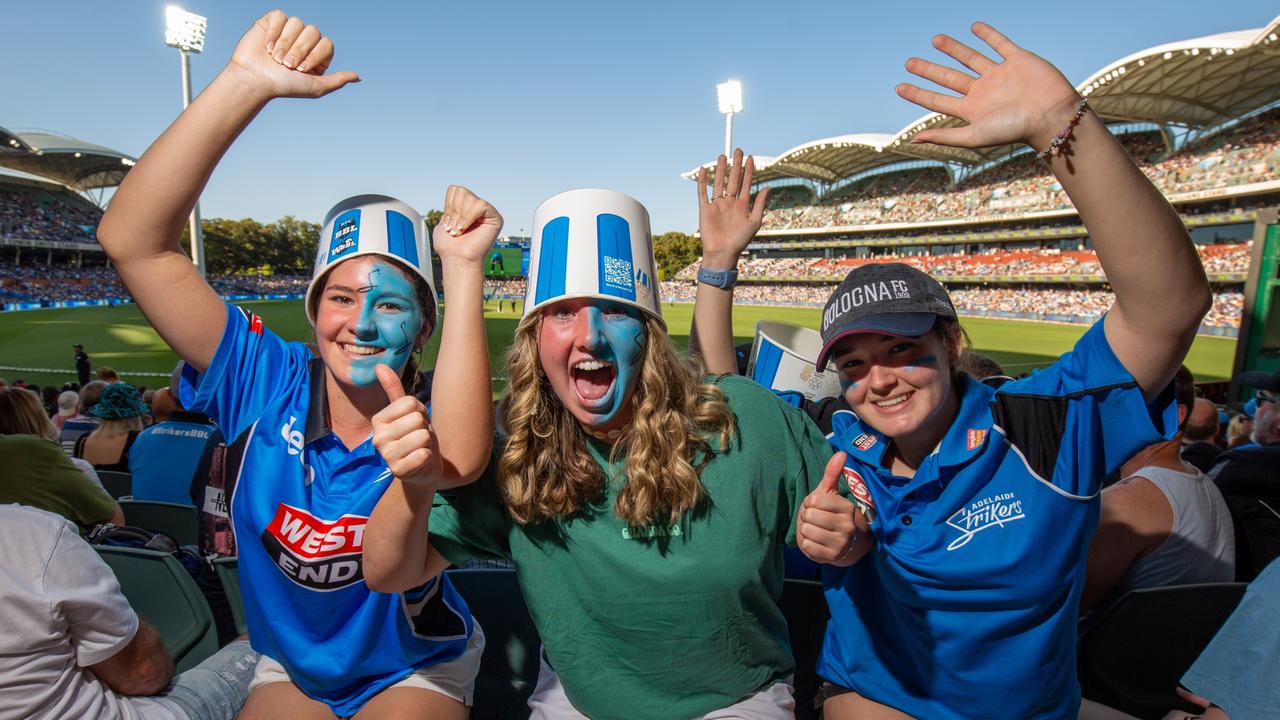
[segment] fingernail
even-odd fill
[[[297,66],[296,70],[300,72],[305,72],[309,69],[309,65],[304,63]]]
[[[274,48],[274,41],[268,41],[267,45],[266,46],[266,50],[269,54],[273,52]]]
[[[283,62],[284,66],[288,68],[293,69],[296,63],[290,58],[285,58]]]

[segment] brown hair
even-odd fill
[[[37,395],[23,388],[4,387],[0,389],[0,435],[24,434],[41,436],[56,442],[57,438],[54,426],[45,412]]]
[[[674,520],[700,503],[704,494],[699,472],[717,451],[725,452],[735,431],[733,412],[718,386],[701,382],[699,370],[676,352],[659,320],[643,315],[646,344],[633,397],[633,418],[611,451],[613,462],[626,448],[625,481],[613,508],[615,514],[634,526]],[[520,524],[569,517],[604,495],[606,478],[587,450],[585,436],[576,419],[554,393],[539,361],[538,342],[540,315],[530,315],[521,322],[506,356],[508,384],[501,411],[501,425],[509,437],[498,464],[497,483],[510,515]]]

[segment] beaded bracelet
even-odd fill
[[[1063,148],[1068,142],[1076,126],[1085,112],[1089,107],[1087,98],[1081,98],[1075,113],[1066,126],[1053,140],[1044,151],[1037,153],[1037,159],[1047,160],[1052,156],[1057,156],[1061,153]]]

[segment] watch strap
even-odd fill
[[[736,284],[739,272],[735,269],[717,270],[700,267],[697,274],[697,282],[722,289],[730,289]]]

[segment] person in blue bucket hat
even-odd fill
[[[508,381],[494,460],[481,480],[409,507],[392,505],[389,493],[370,524],[366,553],[370,569],[387,561],[386,575],[369,580],[390,591],[412,586],[444,563],[498,559],[514,561],[520,587],[543,642],[537,685],[528,701],[534,718],[619,720],[697,718],[786,719],[794,716],[792,652],[779,602],[784,571],[782,545],[793,542],[799,503],[822,482],[833,486],[840,472],[823,437],[802,413],[744,377],[710,377],[674,351],[658,302],[647,211],[633,198],[609,190],[583,189],[555,195],[536,209],[525,309],[507,356]],[[750,237],[760,226],[763,204],[733,223],[733,232]]]
[[[491,388],[482,310],[482,263],[503,222],[494,208],[463,187],[449,187],[434,239],[450,301],[434,377],[420,371],[415,358],[438,326],[430,241],[422,217],[411,205],[384,195],[360,195],[338,203],[325,217],[304,309],[314,331],[314,348],[278,337],[260,315],[221,301],[177,245],[186,219],[219,158],[271,99],[286,97],[320,98],[360,79],[353,72],[328,72],[335,45],[314,26],[276,10],[260,18],[240,40],[227,66],[131,169],[101,223],[98,237],[145,316],[187,365],[179,389],[183,406],[212,417],[244,456],[229,495],[250,643],[263,657],[245,678],[235,677],[240,694],[250,691],[241,718],[423,717],[464,719],[469,711],[483,646],[482,630],[446,576],[425,577],[404,592],[377,593],[366,583],[362,552],[368,516],[395,479],[447,487],[472,481],[484,467],[491,443]],[[393,413],[417,449],[407,458],[374,446],[373,417]]]
[[[98,424],[91,432],[80,436],[73,445],[72,456],[87,461],[97,470],[129,472],[128,456],[133,443],[144,428],[144,418],[150,411],[135,386],[123,381],[104,386],[98,402],[87,414],[98,419]]]

